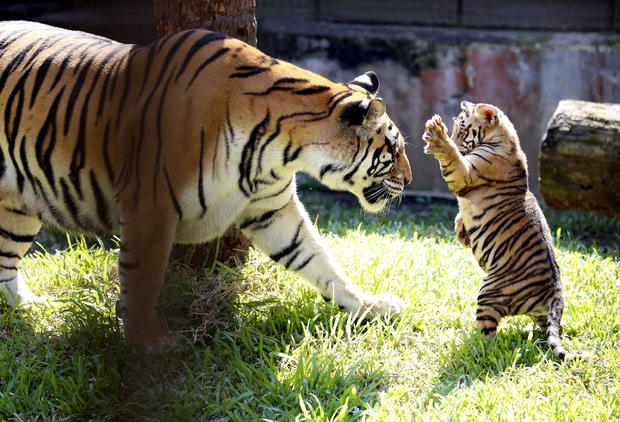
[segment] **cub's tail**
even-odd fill
[[[546,330],[547,341],[553,353],[561,359],[574,359],[580,357],[579,355],[568,353],[562,346],[560,337],[562,332],[561,317],[562,317],[564,301],[561,295],[556,295],[552,298],[548,307]]]

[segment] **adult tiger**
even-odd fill
[[[576,356],[566,352],[560,342],[561,324],[564,302],[559,268],[555,255],[551,234],[544,216],[532,192],[528,189],[527,164],[513,125],[501,110],[491,105],[462,102],[462,111],[455,119],[452,136],[448,137],[446,126],[437,114],[427,122],[423,138],[427,143],[424,152],[434,155],[440,162],[442,173],[450,189],[457,197],[460,211],[455,220],[455,229],[458,241],[472,250],[481,268],[488,272],[478,295],[477,326],[486,337],[495,337],[498,322],[505,316],[527,314],[546,332],[548,342],[554,354],[562,358]]]
[[[352,284],[332,258],[297,197],[294,174],[305,170],[330,188],[351,190],[366,210],[379,211],[411,181],[411,170],[405,154],[403,137],[385,113],[385,103],[375,96],[380,82],[372,71],[347,84],[337,83],[267,55],[235,39],[201,29],[175,33],[146,46],[127,45],[86,33],[70,31],[30,22],[2,22],[0,26],[0,280],[12,303],[33,300],[34,296],[18,275],[18,265],[43,223],[69,231],[88,234],[117,233],[121,236],[119,267],[121,283],[121,314],[128,343],[139,349],[158,350],[169,341],[168,329],[154,309],[172,243],[197,243],[217,237],[231,224],[238,224],[256,246],[315,285],[325,297],[332,299],[351,313],[396,314],[404,308],[403,300],[391,294],[368,295]]]

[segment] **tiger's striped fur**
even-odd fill
[[[448,138],[447,129],[438,114],[427,122],[423,138],[427,143],[424,152],[433,154],[440,162],[442,173],[450,189],[457,197],[460,211],[455,220],[455,230],[460,243],[471,248],[479,264],[487,273],[478,296],[477,326],[487,338],[495,336],[498,323],[504,316],[527,314],[540,326],[546,330],[547,340],[554,354],[561,358],[574,357],[564,350],[560,343],[561,323],[564,302],[560,274],[548,225],[535,197],[528,188],[526,157],[520,147],[519,140],[513,125],[502,111],[491,105],[462,102],[462,111],[455,120],[452,137]]]
[[[0,281],[12,300],[24,302],[35,298],[19,277],[18,264],[43,223],[65,230],[86,234],[117,233],[121,236],[119,263],[121,283],[121,310],[126,335],[131,345],[156,350],[169,341],[166,325],[154,310],[172,243],[200,243],[221,235],[230,224],[237,224],[258,248],[313,283],[324,295],[353,313],[387,314],[400,312],[405,304],[391,294],[368,295],[352,284],[332,258],[297,197],[294,176],[297,171],[306,171],[331,188],[352,191],[366,210],[379,211],[411,181],[411,170],[404,152],[404,138],[386,114],[384,102],[375,96],[380,82],[371,71],[346,84],[334,82],[280,60],[274,59],[241,42],[218,33],[201,30],[183,31],[160,39],[147,46],[124,45],[101,37],[28,22],[1,22],[0,29]]]

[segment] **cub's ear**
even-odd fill
[[[467,109],[473,105],[473,103],[466,101],[462,101],[460,105],[462,110],[466,110]]]
[[[498,121],[498,110],[494,106],[483,104],[476,106],[475,111],[476,118],[481,122],[483,126],[493,127]]]
[[[385,104],[381,98],[375,98],[373,99],[369,99],[359,102],[352,103],[344,107],[340,115],[340,119],[352,126],[357,126],[366,125],[375,121],[385,114],[386,110]]]
[[[369,94],[374,95],[378,92],[380,84],[379,78],[375,72],[369,71],[357,77],[348,83],[351,85],[356,85],[361,87],[367,90]]]

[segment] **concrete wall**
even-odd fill
[[[457,114],[462,100],[495,104],[505,111],[516,127],[528,159],[531,187],[538,195],[538,160],[542,135],[559,100],[568,98],[604,102],[620,102],[620,34],[492,30],[431,27],[362,25],[261,19],[259,23],[259,47],[273,56],[288,60],[338,81],[349,81],[355,76],[368,70],[375,70],[382,80],[379,95],[385,99],[389,113],[407,137],[407,151],[414,173],[414,181],[410,188],[419,191],[448,192],[435,159],[424,154],[421,138],[425,121],[437,112],[447,121]]]

